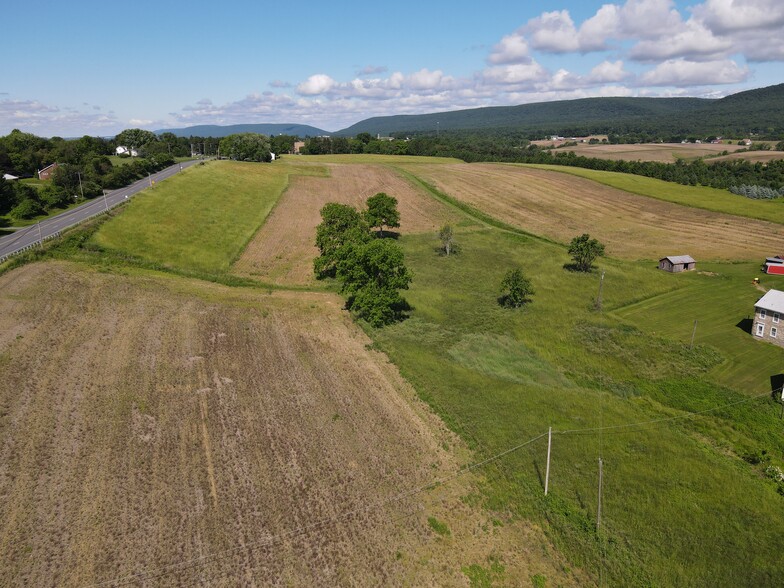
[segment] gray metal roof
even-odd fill
[[[756,302],[755,307],[784,314],[784,292],[775,289],[771,289],[761,298]]]
[[[661,259],[668,259],[671,263],[675,264],[679,264],[696,263],[696,262],[691,256],[687,255],[681,255],[677,256],[668,256]]]

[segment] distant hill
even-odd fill
[[[255,133],[267,135],[292,135],[302,137],[312,137],[328,135],[333,133],[309,125],[293,124],[238,124],[225,126],[215,125],[200,125],[176,129],[162,129],[153,132],[159,135],[165,132],[169,132],[179,137],[187,137],[191,136],[219,138],[238,133]]]
[[[594,133],[650,133],[744,135],[753,132],[767,133],[784,130],[784,83],[775,86],[742,92],[719,99],[681,98],[642,98],[620,97],[594,98],[537,103],[503,107],[491,107],[417,115],[404,115],[369,118],[333,134],[339,136],[353,136],[362,132],[385,135],[407,133],[434,133],[440,131],[537,131],[570,136]]]

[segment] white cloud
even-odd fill
[[[547,52],[560,53],[573,52],[579,50],[578,35],[568,11],[564,10],[561,11],[545,12],[539,17],[530,20],[522,31],[530,37],[530,45],[535,49]]]
[[[713,57],[723,56],[733,49],[733,43],[729,39],[716,37],[700,22],[691,19],[687,22],[682,24],[670,31],[665,40],[661,38],[643,40],[638,43],[630,50],[629,55],[631,59],[642,62],[659,61],[680,57],[695,59],[709,59]]]
[[[525,61],[529,59],[528,51],[528,45],[521,33],[515,33],[510,35],[504,36],[498,44],[494,46],[493,50],[488,58],[489,63],[497,65],[517,63]]]
[[[310,76],[308,79],[297,86],[297,93],[304,95],[314,95],[325,94],[334,88],[338,84],[331,77],[325,74],[316,74]]]
[[[698,62],[679,59],[665,61],[643,75],[639,78],[639,85],[646,86],[692,86],[726,84],[731,84],[745,81],[749,75],[748,67],[741,68],[732,60]]]
[[[612,62],[606,60],[593,68],[588,77],[588,81],[593,84],[602,84],[614,82],[620,82],[629,78],[631,74],[625,71],[623,62],[620,60]]]
[[[779,29],[784,25],[784,3],[779,0],[707,0],[702,4],[695,6],[692,11],[694,15],[702,21],[713,31],[717,33],[725,33],[748,30],[771,29]],[[777,33],[781,35],[780,29]]]
[[[22,100],[0,99],[0,135],[6,134],[15,128],[47,136],[80,136],[86,134],[112,134],[120,123],[113,113],[103,114],[88,106],[86,112],[72,108],[61,108],[44,104],[36,100]]]
[[[361,69],[356,75],[363,76],[378,74],[388,72],[388,68],[385,66],[376,66],[368,65]]]
[[[538,82],[542,82],[548,79],[549,75],[546,69],[534,61],[530,63],[522,63],[499,66],[493,66],[485,69],[481,75],[481,79],[486,83],[494,85],[509,85],[533,87]]]

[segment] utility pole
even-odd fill
[[[601,456],[599,459],[599,474],[598,497],[597,519],[596,528],[598,532],[601,524],[602,500],[602,492],[603,470],[603,464]]]
[[[605,275],[605,270],[603,270],[601,275],[600,282],[597,299],[596,301],[595,308],[600,311],[602,310],[602,298],[603,282]]]
[[[545,483],[544,494],[546,497],[548,493],[549,481],[550,464],[551,450],[552,427],[549,427],[548,434],[548,440],[547,461],[546,468]]]
[[[108,203],[106,195],[106,190],[104,189],[102,189],[103,197],[105,205],[106,212],[110,211],[109,210]]]
[[[696,332],[697,326],[697,319],[695,319],[694,324],[692,336],[691,340],[690,349],[692,349],[693,348],[694,340]]]
[[[80,171],[77,171],[78,179],[79,179],[80,191],[82,199],[84,200],[84,196],[82,182],[81,178]]]
[[[43,246],[43,240],[41,228],[40,223],[40,221],[38,221],[37,225],[39,237],[39,242],[41,249]]]

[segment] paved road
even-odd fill
[[[183,169],[199,163],[199,159],[176,164],[138,181],[127,187],[109,192],[103,197],[98,197],[78,207],[74,208],[8,235],[0,238],[0,261],[13,254],[36,245],[41,241],[57,236],[63,230],[73,226],[93,216],[100,214],[121,203],[140,191],[150,186],[151,181],[157,183],[178,173]]]

